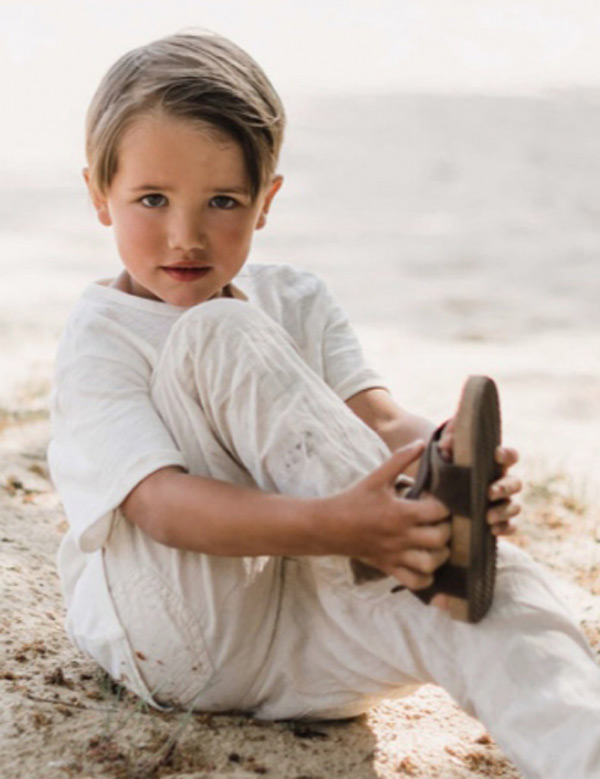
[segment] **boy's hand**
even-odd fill
[[[423,453],[423,442],[416,442],[398,450],[381,466],[351,488],[330,499],[331,516],[336,524],[324,530],[335,547],[332,552],[360,560],[394,577],[403,585],[414,590],[429,586],[433,580],[433,572],[449,558],[450,527],[447,508],[439,501],[430,496],[425,496],[418,500],[406,500],[399,497],[395,485],[398,476]]]
[[[518,453],[514,448],[499,446],[495,451],[495,461],[502,466],[502,476],[490,485],[488,496],[490,500],[497,503],[488,510],[487,519],[492,529],[492,533],[497,536],[504,535],[509,535],[515,532],[517,528],[512,521],[521,511],[521,505],[512,500],[522,489],[522,483],[518,478],[508,473],[509,469],[519,461]],[[453,443],[454,419],[451,419],[444,428],[438,445],[443,455],[448,461],[452,461]]]

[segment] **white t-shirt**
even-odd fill
[[[114,513],[132,489],[147,476],[163,467],[187,465],[150,400],[151,377],[171,327],[186,310],[158,301],[137,297],[99,283],[89,287],[71,314],[59,348],[52,405],[53,434],[48,454],[52,477],[62,499],[70,526],[69,546],[87,554],[103,547],[107,539]],[[344,313],[317,276],[285,265],[246,265],[234,282],[247,299],[279,323],[291,335],[306,363],[344,400],[369,387],[383,386],[380,377],[366,365],[360,347]]]

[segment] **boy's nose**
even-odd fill
[[[196,213],[180,213],[173,215],[170,221],[168,234],[169,248],[173,250],[179,250],[187,252],[193,249],[202,248],[206,246],[206,238],[201,217]]]

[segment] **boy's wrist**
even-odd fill
[[[323,555],[335,555],[342,554],[342,541],[339,530],[341,524],[340,509],[336,495],[322,498],[316,498],[310,501],[310,508],[305,523],[307,539],[312,550],[310,554],[318,556]]]
[[[316,556],[332,554],[331,531],[331,509],[330,505],[331,499],[327,498],[291,499],[284,496],[278,496],[287,503],[287,518],[283,520],[281,527],[287,538],[290,548],[290,554],[301,556]]]

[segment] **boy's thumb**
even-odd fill
[[[421,456],[425,448],[425,443],[421,440],[415,440],[409,444],[394,451],[389,459],[371,474],[372,478],[376,483],[394,485],[399,475],[404,472],[409,465]]]

